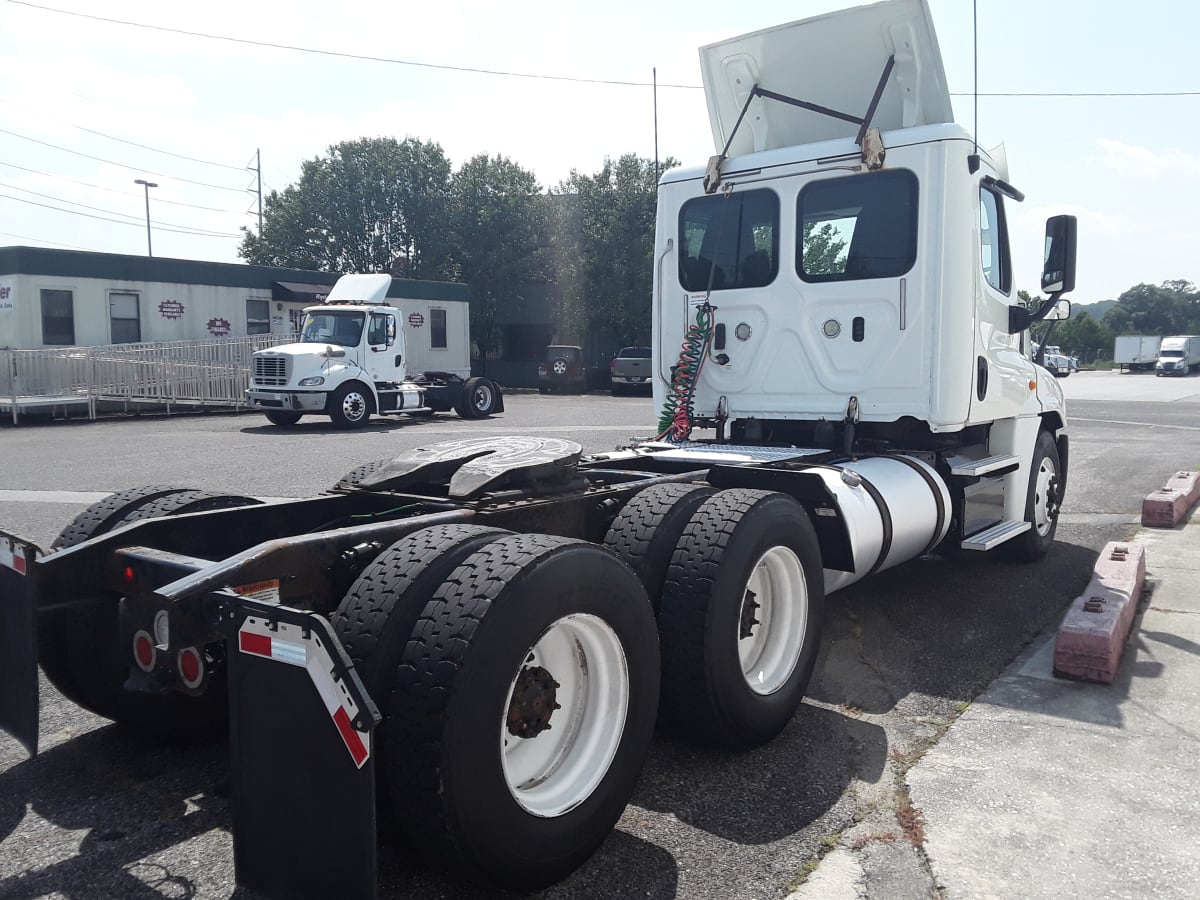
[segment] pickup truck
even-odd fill
[[[652,387],[652,352],[650,347],[630,347],[621,348],[610,364],[611,392],[613,396],[621,396],[639,390],[649,392]]]

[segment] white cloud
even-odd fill
[[[1115,140],[1102,138],[1096,142],[1103,154],[1102,161],[1107,168],[1127,179],[1137,181],[1154,181],[1166,176],[1200,177],[1200,158],[1176,149],[1154,150],[1146,147],[1128,144]]]

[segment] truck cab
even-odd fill
[[[660,180],[654,287],[655,401],[661,407],[684,394],[693,423],[709,425],[735,442],[871,448],[878,451],[936,451],[966,459],[1013,459],[1002,482],[999,523],[1022,520],[1034,445],[1045,430],[1066,459],[1066,417],[1062,390],[1045,368],[1030,360],[1028,326],[1037,319],[1066,317],[1070,304],[1057,302],[1073,280],[1075,219],[1057,216],[1048,223],[1047,264],[1041,288],[1052,296],[1038,311],[1025,310],[1016,296],[1008,229],[1012,207],[1025,198],[1011,183],[1004,148],[985,152],[954,118],[929,9],[923,0],[896,0],[779,26],[701,48],[701,67],[717,155],[705,167],[669,169]],[[695,365],[684,364],[680,344],[698,357]]]

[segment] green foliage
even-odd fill
[[[1103,322],[1116,334],[1162,335],[1200,333],[1200,291],[1190,282],[1183,280],[1168,280],[1159,285],[1139,284],[1121,294],[1116,305],[1108,310]]]
[[[450,254],[457,277],[471,287],[472,335],[486,359],[486,353],[494,348],[498,310],[520,306],[522,285],[549,281],[551,275],[546,198],[542,195],[535,176],[507,158],[478,155],[464,164],[451,179],[449,211]]]
[[[655,171],[654,162],[628,153],[615,161],[607,158],[601,170],[590,176],[574,171],[551,195],[556,275],[564,298],[563,321],[566,330],[582,338],[599,330],[611,335],[621,344],[644,344],[649,342],[657,184],[656,175],[679,164],[670,158]]]
[[[393,272],[411,277],[439,279],[449,276],[449,224],[446,217],[451,167],[439,144],[412,139],[365,138],[330,146],[327,156],[303,162],[299,181],[282,192],[273,191],[265,198],[262,234],[246,233],[238,253],[247,263],[339,272]]]
[[[816,222],[808,222],[803,227],[803,257],[804,271],[811,275],[828,274],[838,274],[845,271],[846,261],[846,242],[832,223],[825,223],[818,228]]]

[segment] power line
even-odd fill
[[[0,235],[25,240],[35,241],[69,249],[86,250],[90,250],[90,248],[83,247],[76,245],[63,243],[37,237],[6,232],[0,232]]]
[[[33,138],[5,129],[0,128],[0,132],[28,141],[75,155],[101,162],[119,166],[130,171],[152,175],[194,185],[240,193],[245,193],[243,189],[235,188],[187,179],[149,170],[139,166],[134,166],[94,156]]]
[[[21,0],[7,0],[11,3],[43,11],[115,24],[208,39],[275,49],[289,50],[341,58],[458,72],[568,82],[637,87],[651,87],[651,82],[588,78],[560,75],[538,74],[431,63],[358,54],[247,39],[117,19],[43,6]],[[659,87],[690,89],[699,89],[699,85],[669,84],[658,84]]]
[[[64,209],[46,204],[0,193],[0,198],[7,199],[64,213],[86,217],[128,226],[141,228],[143,223],[135,222],[129,222],[104,216]],[[153,226],[165,231],[203,237],[239,238],[243,235],[236,233],[208,232],[196,231],[171,227]]]
[[[0,187],[17,190],[29,194],[58,202],[91,210],[132,219],[140,225],[145,219],[139,215],[135,215],[65,199],[54,195],[49,195],[6,183],[0,182]],[[209,229],[197,228],[184,224],[164,221],[158,224],[213,234],[227,234]]]
[[[26,0],[8,0],[9,4],[25,6],[36,10],[114,24],[219,41],[341,58],[439,70],[530,79],[634,87],[654,87],[653,82],[588,78],[572,76],[531,73],[440,64],[359,54],[248,39],[105,17],[31,3]],[[1057,98],[1082,97],[1181,97],[1200,96],[1200,91],[1147,91],[1143,92],[979,92],[979,97],[1034,97]],[[661,83],[657,87],[702,90],[702,85]],[[952,92],[952,96],[974,96],[974,92]]]
[[[49,173],[0,160],[0,166],[5,166],[45,177],[64,181],[95,189],[109,192],[128,197],[141,197],[137,192],[125,191],[114,188],[64,176]],[[157,203],[165,204],[221,213],[233,213],[233,211],[225,208],[216,208],[155,197]]]
[[[181,159],[237,171],[244,171],[243,168],[219,162],[197,158],[153,147],[118,137],[83,126],[47,115],[39,110],[34,110],[29,107],[0,98],[0,103],[42,115],[46,118],[91,134],[132,146]]]

